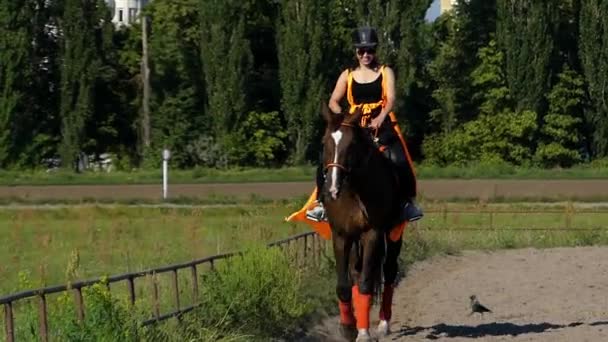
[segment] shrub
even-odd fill
[[[240,331],[261,336],[284,336],[293,330],[298,324],[298,320],[312,312],[313,308],[312,302],[304,295],[302,271],[291,264],[286,256],[280,249],[274,248],[268,249],[261,247],[251,249],[241,257],[236,257],[226,261],[217,268],[217,272],[210,272],[203,276],[204,291],[202,307],[199,313],[204,327],[216,325],[220,322],[227,329]]]

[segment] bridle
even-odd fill
[[[345,173],[349,173],[351,171],[341,164],[337,163],[327,163],[324,168],[324,172],[327,172],[330,168],[335,167],[345,172]],[[346,123],[342,122],[340,125],[341,126],[350,127],[354,127],[356,126],[350,123]]]

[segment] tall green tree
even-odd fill
[[[22,144],[23,151],[21,161],[22,165],[38,167],[42,159],[57,157],[58,147],[61,141],[61,119],[59,115],[60,97],[60,38],[57,31],[62,13],[61,2],[56,0],[35,0],[35,10],[32,20],[32,28],[34,33],[32,66],[34,67],[33,82],[30,95],[34,97],[31,102],[32,108],[32,124],[27,132],[22,135],[22,140],[26,143]]]
[[[592,137],[591,152],[598,157],[608,157],[608,110],[608,99],[606,95],[608,91],[608,0],[581,0],[579,46],[581,63],[588,89],[591,107],[586,113],[586,118]]]
[[[323,69],[324,63],[323,59],[326,48],[326,39],[324,27],[318,23],[326,21],[326,1],[320,0],[285,0],[281,4],[279,21],[277,27],[277,42],[279,57],[279,74],[282,92],[282,107],[286,121],[288,134],[292,148],[292,163],[301,164],[311,157],[309,153],[316,126],[318,126],[321,101],[326,100],[327,82],[326,70]]]
[[[435,45],[436,52],[433,59],[427,66],[429,74],[433,82],[432,97],[435,101],[434,107],[429,114],[428,124],[433,127],[433,131],[446,135],[449,134],[466,121],[462,116],[464,106],[470,95],[470,81],[465,54],[460,34],[461,19],[453,13],[446,13],[434,23]]]
[[[95,84],[102,73],[103,62],[100,56],[103,56],[104,39],[112,38],[104,34],[104,30],[113,25],[109,20],[108,10],[103,0],[64,0],[63,5],[63,14],[60,21],[61,41],[61,97],[60,110],[62,139],[60,149],[63,166],[71,168],[79,153],[88,153],[95,142],[87,132],[87,126],[95,115]],[[91,128],[100,127],[94,124]]]
[[[541,114],[547,109],[544,95],[550,87],[551,73],[551,64],[554,46],[554,39],[558,18],[558,1],[552,0],[497,0],[497,40],[505,54],[505,61],[507,82],[516,105],[516,110],[531,110]]]
[[[208,24],[200,21],[200,6],[197,0],[159,0],[151,3],[147,9],[150,19],[149,53],[152,67],[152,87],[153,97],[151,107],[151,130],[152,148],[149,152],[149,161],[159,162],[158,152],[165,146],[173,152],[172,161],[179,167],[192,166],[196,164],[188,150],[190,145],[203,136],[208,136],[212,124],[205,118],[205,93],[201,52],[201,23]],[[203,41],[208,37],[203,36]]]
[[[565,63],[562,71],[558,76],[558,82],[547,96],[549,104],[549,109],[543,120],[540,143],[537,149],[535,157],[536,161],[545,167],[568,167],[580,161],[584,135],[582,130],[583,116],[583,108],[585,101],[584,79]]]
[[[248,91],[247,87],[253,61],[249,42],[246,38],[246,17],[240,7],[240,0],[210,0],[208,1],[200,1],[200,8],[201,38],[200,45],[205,84],[207,104],[207,112],[211,120],[214,135],[220,141],[230,138],[230,132],[240,125],[247,110],[248,102]]]
[[[506,162],[519,165],[527,163],[531,158],[533,150],[532,140],[537,129],[537,116],[535,112],[529,111],[515,112],[512,107],[504,70],[504,55],[497,47],[496,43],[492,40],[487,46],[480,49],[478,55],[481,62],[478,67],[473,70],[471,78],[475,98],[480,104],[476,118],[461,125],[451,134],[431,138],[425,144],[425,149],[429,162],[440,164],[458,164],[465,165],[470,162]]]
[[[30,1],[20,0],[0,0],[0,167],[5,167],[18,161],[21,144],[26,143],[21,140],[30,128],[32,111],[31,101],[32,97],[28,95],[32,84],[32,74],[33,36],[32,25],[33,7]]]

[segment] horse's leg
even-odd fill
[[[355,314],[357,327],[358,331],[357,342],[362,341],[371,341],[371,337],[369,333],[369,320],[372,301],[372,295],[378,278],[378,274],[381,264],[380,259],[381,255],[380,246],[382,235],[383,234],[373,229],[370,229],[362,235],[361,243],[363,247],[362,260],[362,267],[357,284],[353,288],[353,292],[355,304]]]
[[[337,234],[333,234],[332,239],[335,259],[336,263],[337,279],[336,293],[339,300],[340,320],[340,327],[341,333],[347,337],[354,328],[355,324],[355,318],[353,314],[351,287],[351,280],[349,277],[349,258],[353,242],[352,239]]]
[[[402,238],[394,242],[387,236],[386,240],[387,246],[387,252],[384,265],[384,279],[385,283],[382,295],[382,300],[379,314],[380,322],[377,330],[379,335],[387,335],[389,332],[389,325],[392,315],[392,307],[393,293],[396,283],[396,279],[398,271],[398,258],[401,250],[402,242]]]

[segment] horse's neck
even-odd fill
[[[392,169],[384,156],[373,146],[369,146],[367,150],[362,152],[363,155],[369,156],[357,169],[353,174],[352,185],[352,190],[358,194],[364,202],[371,201],[376,202],[380,200],[378,193],[382,193],[383,197],[390,198],[389,194],[395,190],[396,186],[393,175]]]

